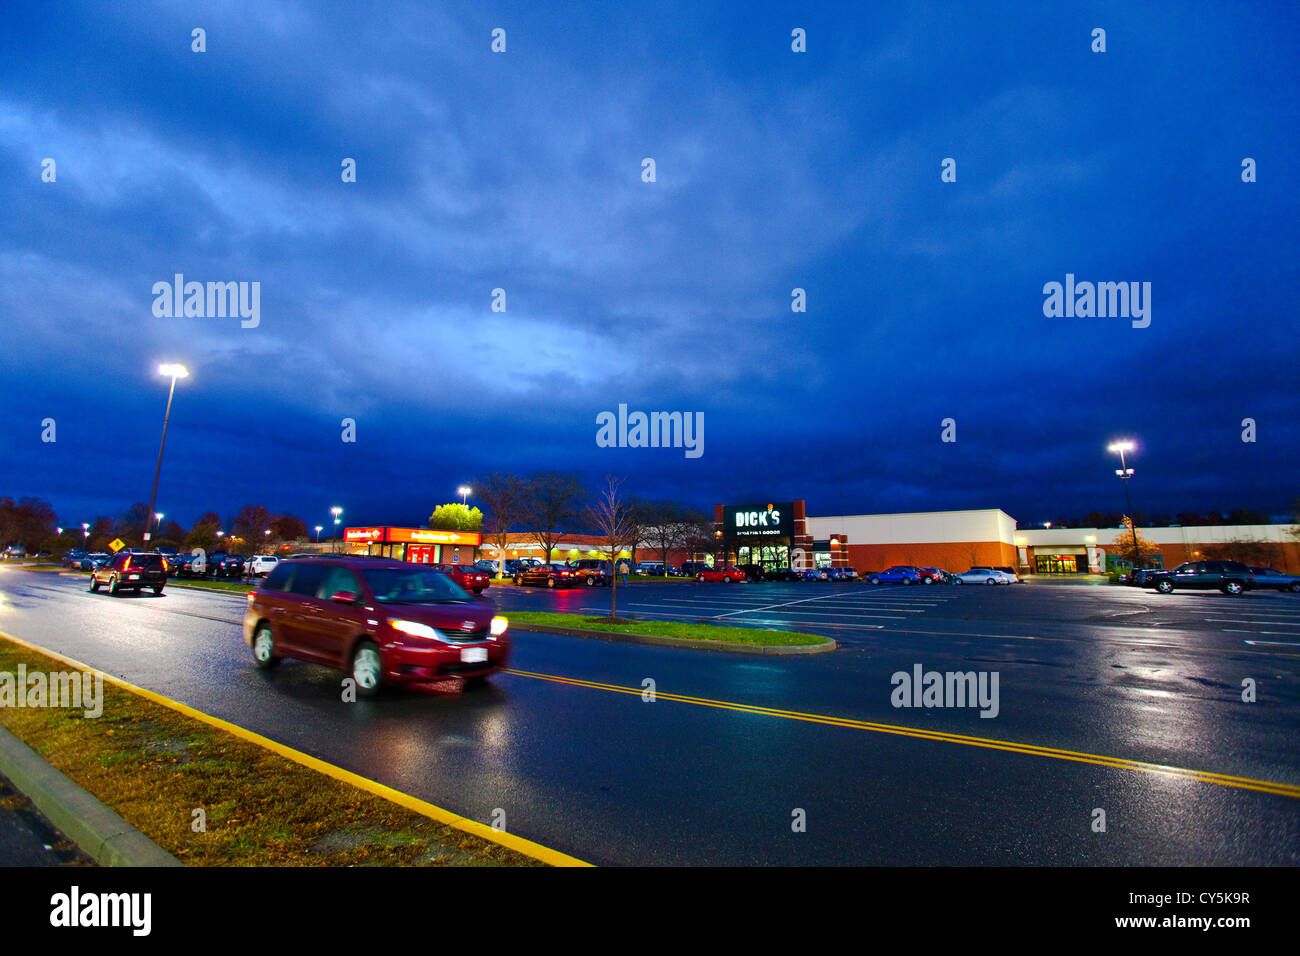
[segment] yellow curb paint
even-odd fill
[[[102,671],[67,656],[0,631],[0,637],[89,673],[101,675],[106,682],[271,751],[293,762],[382,798],[434,820],[497,844],[549,865],[567,867],[587,867],[592,865],[574,857],[458,815],[420,799],[296,750],[225,720],[218,718]]]
[[[1300,785],[1286,784],[1159,764],[1022,743],[827,716],[666,693],[656,689],[655,698],[660,699],[782,718],[983,748],[1155,774],[1296,798],[1300,798]],[[506,674],[617,693],[643,695],[644,689],[587,681],[559,676],[507,669]]]

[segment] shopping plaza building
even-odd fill
[[[975,566],[1013,567],[1024,573],[1051,575],[1102,573],[1130,567],[1128,532],[1121,528],[1018,528],[1016,520],[999,509],[822,516],[808,516],[804,500],[714,506],[713,539],[669,550],[669,564],[701,559],[714,564],[758,564],[771,569],[845,565],[866,573],[901,564],[960,571]],[[1140,537],[1152,546],[1143,556],[1144,566],[1169,567],[1203,558],[1231,558],[1300,574],[1300,539],[1293,524],[1139,528]],[[341,546],[350,553],[380,555],[418,563],[468,564],[479,558],[545,558],[545,550],[534,534],[510,532],[502,554],[495,543],[479,533],[392,527],[346,528]],[[565,532],[554,539],[551,561],[609,557],[600,536]],[[663,553],[645,540],[630,557],[636,561],[660,561]]]

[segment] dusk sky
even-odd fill
[[[419,524],[460,485],[491,471],[577,470],[590,482],[620,474],[630,493],[699,505],[807,498],[810,515],[998,507],[1024,522],[1124,507],[1108,441],[1136,438],[1134,509],[1170,513],[1248,507],[1281,516],[1300,493],[1297,304],[1300,4],[1278,3],[787,4],[78,3],[10,6],[0,41],[0,370],[4,384],[0,495],[45,497],[67,524],[118,513],[149,496],[167,392],[158,362],[182,362],[156,507],[187,526],[208,509],[227,515],[250,502],[328,525],[330,505],[344,506],[346,524]],[[596,415],[618,409],[703,413],[703,455],[689,459],[682,448],[598,448]],[[1120,317],[1045,317],[1044,284],[1075,281],[1151,283],[1149,328]],[[185,281],[260,283],[260,323],[244,329],[238,317],[155,316],[154,284]],[[791,312],[793,289],[806,289],[807,312]],[[206,30],[206,52],[191,51],[193,28]],[[356,442],[341,441],[343,418],[356,420]],[[341,181],[343,159],[356,159],[356,182]],[[791,50],[793,29],[806,30],[806,53]],[[506,30],[506,52],[491,51],[493,29]],[[42,420],[55,419],[57,441],[42,441]],[[1257,182],[1243,182],[1243,158],[1255,160]],[[947,157],[956,160],[956,182],[940,180]],[[940,441],[951,416],[957,441]]]

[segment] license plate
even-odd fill
[[[467,663],[487,662],[488,658],[488,652],[487,648],[482,647],[462,648],[461,655],[461,661]]]

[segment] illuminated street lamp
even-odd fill
[[[323,526],[315,526],[315,539],[318,544],[320,535],[323,529]]]
[[[463,506],[467,504],[467,495],[473,491],[469,486],[463,485],[457,488],[457,493],[462,494],[462,502]]]
[[[1118,453],[1121,458],[1121,468],[1115,472],[1124,482],[1128,512],[1133,539],[1134,553],[1134,571],[1139,568],[1141,557],[1140,555],[1135,522],[1133,518],[1129,481],[1134,473],[1134,469],[1127,467],[1125,455],[1135,449],[1135,443],[1130,440],[1122,440],[1109,445],[1107,450],[1112,453]]]
[[[337,541],[339,534],[339,528],[341,521],[341,515],[343,511],[342,507],[334,506],[329,510],[333,516],[333,522],[335,526],[335,540]]]
[[[88,539],[89,533],[89,523],[82,523],[83,533],[83,539]]]
[[[176,363],[158,365],[158,374],[171,377],[169,393],[165,414],[161,440],[154,481],[149,504],[148,513],[153,513],[156,500],[156,494],[171,407],[177,379],[187,377],[189,373],[185,366]],[[147,529],[143,539],[149,540],[151,536]]]

